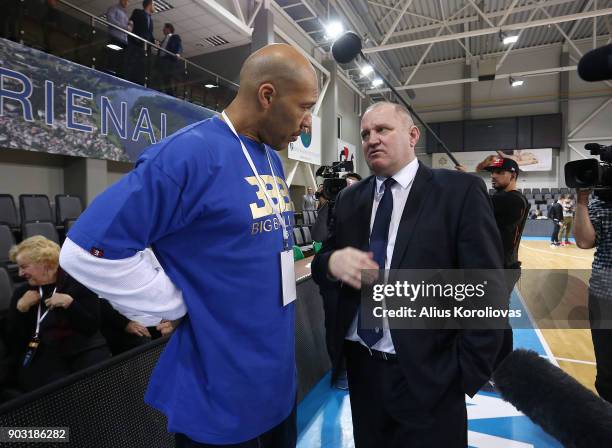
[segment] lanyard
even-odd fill
[[[282,227],[284,249],[289,249],[289,235],[287,226],[280,212],[280,206],[282,199],[268,150],[264,147],[271,171],[274,179],[273,183],[276,187],[277,199],[277,204],[274,204],[271,197],[268,192],[266,184],[260,176],[254,164],[250,155],[235,129],[232,123],[224,111],[223,110],[222,115],[226,123],[232,132],[237,138],[240,143],[244,155],[250,167],[267,199]]]
[[[37,338],[39,334],[40,326],[40,325],[47,315],[50,310],[51,309],[47,309],[43,315],[41,317],[41,303],[43,299],[43,291],[41,286],[39,286],[39,293],[41,298],[41,302],[39,302],[38,306],[37,317],[37,321],[35,333],[34,337]],[[57,288],[54,288],[53,292],[51,296],[53,296],[56,292]]]

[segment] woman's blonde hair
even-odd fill
[[[10,249],[9,254],[10,260],[15,263],[18,256],[24,254],[29,261],[35,263],[41,263],[45,264],[51,268],[57,269],[59,265],[60,246],[56,243],[40,235],[36,235],[28,238]]]

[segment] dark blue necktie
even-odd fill
[[[396,181],[392,178],[389,178],[384,181],[384,193],[379,203],[376,213],[370,237],[370,249],[373,253],[374,259],[382,270],[385,270],[386,255],[390,222],[393,209],[393,198],[391,188]],[[376,329],[363,329],[361,323],[361,312],[359,312],[357,335],[370,347],[376,344],[383,336],[382,327],[382,319]]]

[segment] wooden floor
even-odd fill
[[[523,274],[517,286],[531,315],[556,316],[554,320],[542,320],[541,325],[541,333],[554,358],[553,362],[585,386],[594,391],[595,371],[595,361],[590,332],[587,328],[587,298],[588,282],[594,251],[579,249],[575,245],[551,248],[548,241],[530,240],[523,240],[520,245],[519,258],[522,262]],[[568,315],[573,317],[569,320],[582,329],[574,329],[569,325],[563,323]]]

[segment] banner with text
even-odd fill
[[[548,171],[552,169],[552,148],[546,148],[544,149],[512,150],[498,151],[455,152],[453,154],[459,163],[465,166],[468,172],[476,172],[476,167],[489,156],[494,155],[502,157],[515,159],[519,166],[519,170],[527,172]],[[454,164],[445,153],[436,153],[432,155],[432,163],[434,168],[441,168],[454,169]]]
[[[4,39],[0,39],[0,147],[120,161],[135,161],[143,149],[188,125],[213,116],[216,112],[95,70]]]

